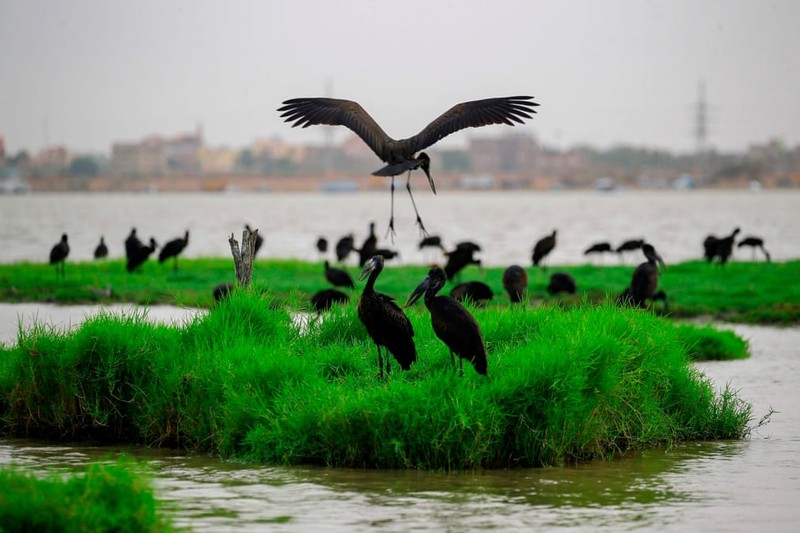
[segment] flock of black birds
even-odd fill
[[[448,296],[438,294],[449,281],[460,280],[462,270],[470,265],[483,266],[475,254],[481,251],[480,245],[470,241],[461,242],[447,252],[440,237],[428,234],[415,204],[410,185],[411,172],[419,168],[423,171],[434,194],[436,189],[430,170],[430,157],[422,151],[450,134],[466,128],[500,124],[512,126],[532,117],[538,104],[529,96],[512,96],[464,102],[452,107],[411,138],[397,140],[389,137],[371,116],[355,101],[330,98],[296,98],[284,101],[278,110],[284,120],[294,127],[316,125],[345,126],[357,134],[386,165],[372,174],[391,178],[391,209],[387,234],[395,234],[393,202],[396,176],[407,173],[406,187],[416,215],[416,222],[424,235],[419,250],[434,248],[440,250],[446,258],[444,267],[434,265],[408,298],[404,307],[409,307],[422,297],[430,314],[434,333],[448,347],[453,365],[458,355],[460,372],[463,376],[463,359],[468,360],[478,374],[488,375],[486,350],[478,323],[461,302],[467,300],[482,304],[495,296],[490,287],[479,280],[455,284]],[[389,352],[403,370],[408,370],[417,359],[413,328],[410,321],[392,297],[375,290],[375,284],[387,261],[398,256],[395,250],[378,248],[375,222],[370,222],[368,236],[357,249],[352,233],[337,240],[334,251],[338,262],[342,263],[353,253],[358,253],[361,280],[367,280],[358,302],[358,316],[377,348],[380,375],[391,372],[390,359],[384,358],[383,347]],[[636,238],[613,248],[609,242],[595,243],[585,250],[584,255],[615,253],[621,258],[627,252],[641,249],[646,259],[633,271],[630,284],[617,298],[618,304],[643,308],[659,299],[668,306],[666,294],[658,289],[659,266],[666,266],[652,244]],[[345,270],[334,267],[324,259],[324,277],[333,287],[319,291],[312,296],[311,303],[315,311],[321,312],[349,300],[349,296],[338,288],[355,289],[355,282]],[[125,242],[127,271],[133,272],[149,259],[158,247],[154,237],[147,243],[140,241],[134,227]],[[503,273],[502,281],[511,303],[525,302],[529,276],[522,266],[511,265]],[[708,236],[703,243],[705,259],[724,265],[730,258],[739,228],[727,237]],[[533,244],[531,264],[546,270],[545,261],[557,245],[556,229]],[[189,230],[183,236],[167,242],[158,253],[159,263],[173,258],[173,269],[178,270],[178,257],[189,244]],[[576,280],[566,272],[553,272],[546,289],[549,294],[576,293]],[[64,264],[70,250],[65,233],[51,251],[50,261],[64,277]],[[759,237],[748,237],[737,245],[761,249],[768,262],[770,257]],[[212,291],[215,301],[224,298],[233,288],[232,283],[221,283]],[[97,259],[108,257],[108,249],[102,236],[94,254]],[[320,256],[327,257],[328,240],[321,236],[315,244]],[[255,252],[264,244],[259,234]]]
[[[441,252],[445,259],[443,268],[435,264],[402,307],[408,307],[424,296],[425,305],[430,314],[434,332],[449,348],[453,364],[457,355],[459,370],[463,375],[463,359],[468,360],[479,374],[487,375],[486,351],[478,323],[461,302],[469,300],[479,305],[493,299],[494,293],[487,284],[476,280],[459,282],[463,270],[470,265],[483,266],[477,255],[482,247],[473,241],[461,241],[448,251],[439,235],[426,235],[419,243],[419,250],[432,248]],[[352,233],[343,236],[336,243],[334,252],[338,263],[343,264],[354,254],[362,268],[360,280],[368,279],[358,302],[358,315],[377,348],[380,375],[388,374],[391,368],[388,356],[384,357],[383,347],[391,354],[403,370],[408,370],[417,358],[411,323],[392,297],[375,290],[375,284],[387,260],[397,256],[398,252],[379,248],[374,222],[370,222],[367,236],[358,248]],[[667,293],[658,289],[659,267],[665,268],[665,262],[653,245],[642,239],[631,239],[615,247],[607,242],[594,243],[584,251],[584,255],[615,253],[622,259],[625,253],[641,250],[646,260],[634,269],[629,286],[616,299],[618,305],[644,308],[660,300],[668,311]],[[704,257],[710,263],[726,264],[732,256],[734,247],[753,247],[753,259],[757,248],[768,262],[771,258],[761,237],[749,236],[736,243],[740,228],[735,228],[730,235],[719,237],[710,234],[703,242]],[[354,280],[345,269],[334,267],[324,258],[324,277],[333,287],[318,291],[311,298],[312,309],[320,313],[349,300],[348,294],[339,289],[350,290],[357,288]],[[124,241],[127,272],[134,272],[160,248],[152,236],[145,244],[139,238],[135,227]],[[529,275],[523,266],[511,265],[503,271],[502,282],[510,301],[515,304],[525,301]],[[546,273],[545,260],[556,247],[557,229],[536,241],[532,249],[531,264]],[[178,258],[189,244],[189,230],[183,236],[171,240],[159,249],[158,259],[160,263],[173,259],[173,269],[178,270]],[[552,272],[546,290],[551,295],[577,293],[576,280],[567,272]],[[64,265],[70,251],[67,234],[63,235],[50,251],[50,263],[56,266],[58,275],[64,278]],[[225,297],[235,286],[226,281],[214,288],[213,297],[217,301]],[[93,254],[96,259],[108,258],[109,250],[102,236]],[[315,245],[322,258],[327,256],[328,240],[320,236]],[[448,296],[438,294],[448,282],[455,283]],[[264,241],[260,235],[256,244],[256,253]]]

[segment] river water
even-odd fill
[[[800,520],[800,412],[793,409],[800,404],[800,328],[783,329],[725,324],[751,341],[751,359],[698,364],[719,388],[729,384],[753,405],[754,421],[774,408],[770,422],[744,441],[692,443],[668,450],[648,450],[624,459],[558,468],[444,474],[408,471],[372,471],[244,465],[166,450],[98,447],[0,439],[0,464],[16,464],[36,470],[67,471],[120,450],[133,455],[151,467],[159,497],[170,502],[178,524],[199,531],[389,531],[546,530],[613,531],[632,529],[668,531],[795,531]],[[467,238],[483,244],[482,260],[488,265],[528,264],[534,240],[558,228],[558,244],[551,259],[554,264],[583,263],[582,250],[594,241],[644,237],[654,243],[668,263],[701,257],[701,241],[710,233],[725,235],[738,225],[744,234],[761,235],[775,261],[800,258],[800,191],[728,192],[628,192],[623,194],[503,192],[495,193],[442,191],[437,197],[421,189],[415,198],[429,232],[442,235],[447,246]],[[389,192],[361,194],[90,194],[0,196],[0,262],[43,261],[62,232],[70,234],[71,260],[88,260],[101,233],[106,236],[112,256],[122,256],[122,242],[133,225],[144,239],[153,234],[161,243],[191,230],[187,257],[230,257],[227,237],[247,223],[260,229],[267,241],[259,257],[319,259],[313,244],[320,235],[332,240],[350,231],[363,240],[370,220],[376,220],[382,245],[392,246],[384,237],[389,211]],[[41,304],[0,305],[0,343],[14,344],[20,321],[25,329],[37,320],[61,329],[72,327],[97,310],[93,307],[66,307]],[[405,262],[432,261],[415,248],[419,238],[408,196],[399,192],[395,197],[397,235],[393,247],[400,249]],[[185,322],[198,311],[159,306],[146,310],[150,320]],[[111,306],[110,312],[139,312],[135,306]],[[737,251],[737,259],[750,260],[750,252]]]
[[[155,478],[158,497],[166,501],[178,525],[197,531],[391,531],[545,530],[616,531],[626,529],[670,531],[751,531],[762,528],[771,531],[795,531],[800,517],[800,413],[793,408],[800,404],[800,328],[785,329],[724,324],[750,341],[752,357],[746,360],[698,364],[719,388],[729,384],[753,405],[756,420],[774,408],[770,423],[754,431],[745,441],[691,443],[667,450],[648,450],[627,458],[561,468],[525,469],[448,474],[410,471],[370,471],[301,467],[270,467],[224,462],[208,456],[178,454],[169,450],[97,447],[84,444],[55,444],[23,440],[0,440],[0,464],[13,464],[39,471],[63,472],[118,452],[130,454],[148,465]],[[96,308],[45,306],[38,308],[0,304],[0,341],[14,343],[19,319],[26,329],[37,319],[61,328],[75,326]],[[153,320],[185,322],[195,311],[164,306],[146,316]],[[131,312],[136,307],[115,306],[113,312]]]
[[[357,245],[367,236],[369,221],[376,221],[379,246],[397,249],[406,263],[425,263],[439,259],[433,254],[418,251],[419,234],[408,195],[400,188],[395,196],[396,236],[394,243],[385,238],[389,215],[389,192],[346,194],[306,194],[272,193],[236,194],[38,194],[19,196],[0,196],[0,264],[22,260],[47,261],[50,249],[66,231],[71,244],[70,260],[89,260],[101,235],[105,236],[112,257],[122,257],[124,240],[134,225],[143,241],[152,236],[161,244],[190,230],[190,242],[184,253],[188,257],[230,257],[228,238],[233,232],[239,241],[245,222],[258,229],[266,241],[258,257],[320,259],[314,243],[322,235],[332,243],[345,233],[354,233]],[[702,257],[702,241],[708,234],[727,235],[737,226],[743,231],[740,237],[752,234],[763,237],[774,261],[800,258],[800,191],[631,191],[619,193],[577,192],[481,192],[441,191],[437,196],[421,188],[414,197],[428,232],[441,235],[448,249],[461,240],[471,239],[483,246],[482,259],[486,265],[530,264],[531,249],[536,240],[558,228],[558,243],[549,260],[554,264],[584,263],[583,250],[596,241],[609,241],[615,246],[629,238],[647,238],[669,263]],[[751,250],[736,250],[737,259],[752,260]],[[629,261],[641,262],[641,254],[633,254]]]

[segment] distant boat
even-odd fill
[[[357,183],[353,181],[334,181],[323,183],[320,187],[320,191],[325,192],[356,192],[359,188]]]

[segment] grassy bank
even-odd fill
[[[149,480],[140,474],[126,460],[111,464],[92,464],[85,472],[67,476],[55,474],[43,477],[15,468],[0,468],[0,532],[88,532],[92,531],[143,532],[158,532],[173,531],[170,521],[162,515]]]
[[[212,304],[211,291],[217,283],[234,279],[232,259],[182,259],[180,272],[173,272],[170,264],[146,263],[140,273],[128,274],[122,261],[69,263],[65,280],[60,280],[51,265],[22,263],[0,265],[0,300],[8,302],[36,301],[66,303],[128,302],[144,304],[166,303],[185,306],[208,307]],[[792,281],[800,278],[800,260],[782,263],[732,263],[723,268],[701,262],[689,262],[669,266],[660,279],[660,287],[667,292],[671,304],[670,315],[676,317],[706,316],[721,320],[752,323],[800,324],[800,286]],[[322,264],[287,260],[257,260],[254,275],[255,287],[268,292],[282,304],[297,310],[307,306],[311,294],[329,286],[324,279]],[[555,301],[562,305],[573,305],[587,299],[591,302],[604,302],[609,294],[615,298],[629,283],[634,266],[601,266],[584,265],[552,268],[571,273],[577,281],[579,294],[569,297],[551,297],[545,292],[550,274],[530,268],[529,301],[535,303]],[[380,279],[381,290],[400,298],[407,296],[425,275],[426,266],[393,266],[385,270]],[[502,268],[489,268],[482,271],[470,266],[462,276],[463,280],[480,280],[490,285],[496,295],[491,305],[503,307],[510,303],[502,287]],[[357,278],[358,268],[348,267],[352,277]]]
[[[462,379],[451,369],[448,351],[435,337],[423,305],[409,310],[420,360],[406,373],[396,368],[387,381],[378,380],[375,348],[357,318],[353,302],[299,332],[286,311],[261,295],[238,293],[186,327],[151,325],[138,316],[124,318],[101,316],[89,320],[73,333],[60,334],[41,327],[23,335],[16,347],[0,352],[0,424],[5,435],[63,438],[88,438],[182,447],[242,460],[283,464],[303,463],[374,468],[460,469],[550,465],[605,457],[620,452],[690,440],[741,438],[746,435],[751,410],[730,391],[716,391],[690,364],[689,346],[698,346],[682,329],[649,313],[588,304],[565,310],[549,308],[486,308],[473,311],[483,330],[489,354],[489,378],[481,377],[468,367]]]

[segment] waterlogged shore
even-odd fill
[[[270,464],[314,464],[364,468],[464,469],[554,465],[607,457],[634,450],[692,440],[737,439],[747,434],[751,408],[730,390],[716,391],[690,364],[690,351],[702,343],[688,340],[674,324],[647,313],[610,307],[579,306],[572,309],[474,309],[489,350],[489,379],[468,370],[462,379],[452,369],[446,348],[434,337],[427,312],[420,306],[409,311],[420,357],[410,372],[395,371],[387,381],[378,380],[374,347],[355,316],[354,302],[314,323],[302,335],[284,309],[260,295],[236,292],[232,298],[185,326],[150,324],[138,317],[101,316],[90,319],[72,332],[60,333],[41,328],[23,334],[15,347],[0,352],[0,419],[4,435],[135,443],[210,452],[228,458]]]
[[[68,304],[114,303],[159,304],[206,308],[212,305],[212,290],[218,283],[234,279],[232,259],[215,259],[181,259],[179,272],[173,272],[171,264],[146,263],[140,272],[129,274],[121,261],[69,263],[66,268],[66,278],[61,280],[50,265],[34,263],[0,264],[0,302],[42,302]],[[789,281],[800,278],[800,260],[777,263],[730,263],[723,268],[696,261],[671,265],[662,272],[658,287],[666,292],[670,301],[669,316],[679,318],[704,317],[733,322],[788,325],[800,323],[800,286]],[[584,302],[601,303],[614,299],[628,285],[635,265],[598,266],[582,265],[578,266],[554,266],[547,272],[529,267],[528,305],[575,306]],[[253,281],[255,290],[269,294],[277,303],[295,311],[308,310],[310,295],[329,286],[323,277],[323,264],[292,260],[261,260],[256,262]],[[398,298],[405,298],[425,275],[427,268],[419,265],[389,265],[381,276],[379,289]],[[479,280],[488,284],[496,295],[489,306],[504,308],[510,305],[502,286],[502,268],[467,267],[460,280]],[[577,281],[577,295],[551,297],[546,291],[550,273],[555,271],[569,272]],[[354,266],[345,267],[356,280],[360,269]],[[357,299],[361,289],[358,283],[355,291],[350,291],[350,299]],[[655,312],[665,313],[659,303]]]

